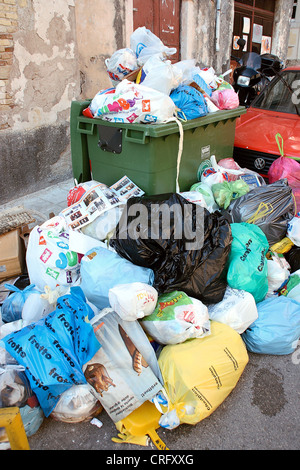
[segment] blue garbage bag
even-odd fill
[[[205,116],[208,112],[207,104],[203,95],[201,92],[191,86],[187,85],[179,85],[176,89],[171,92],[170,96],[173,101],[179,110],[178,113],[178,117],[185,120],[189,120]]]
[[[56,309],[46,317],[4,337],[0,342],[0,346],[6,349],[8,353],[16,359],[19,364],[25,367],[25,372],[29,380],[32,390],[36,395],[46,418],[50,415],[57,403],[61,394],[75,384],[87,384],[86,380],[82,370],[83,365],[91,359],[101,346],[88,319],[91,314],[91,307],[86,303],[86,299],[80,287],[72,287],[70,293],[58,298]]]
[[[122,257],[115,252],[99,246],[89,250],[81,260],[81,287],[88,300],[95,305],[99,310],[110,306],[108,293],[111,288],[119,284],[138,282],[153,285],[154,279],[154,273],[152,269],[147,268],[135,265],[131,262]]]
[[[3,322],[7,323],[11,322],[22,319],[22,310],[25,302],[28,297],[34,292],[40,292],[35,286],[35,284],[31,284],[26,287],[22,290],[15,286],[7,283],[3,286],[8,290],[13,292],[7,296],[2,305],[1,312]]]
[[[296,348],[300,335],[300,303],[293,299],[282,296],[272,296],[257,304],[258,317],[242,335],[242,339],[244,340],[246,347],[250,352],[274,355],[284,355],[293,353]]]

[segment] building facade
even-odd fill
[[[235,36],[248,34],[248,47],[254,48],[262,44],[262,36],[271,37],[270,51],[283,59],[287,59],[291,18],[294,4],[293,0],[270,0],[266,1],[250,0],[242,2],[229,0],[0,0],[0,173],[2,177],[0,186],[3,203],[32,191],[41,189],[72,176],[70,145],[69,114],[72,100],[91,98],[101,89],[112,86],[106,71],[105,62],[116,50],[130,46],[130,35],[138,26],[145,26],[162,39],[165,44],[177,48],[176,60],[195,59],[200,66],[212,66],[218,74],[229,69]],[[258,43],[253,40],[258,38],[257,31],[262,33]]]

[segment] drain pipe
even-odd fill
[[[221,4],[221,0],[217,0],[217,4],[216,9],[217,9],[216,14],[216,51],[218,52],[220,49],[220,22]]]

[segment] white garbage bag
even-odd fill
[[[129,321],[133,321],[150,314],[154,311],[157,302],[158,294],[155,288],[147,284],[139,282],[132,282],[134,283],[122,284],[118,284],[109,290],[109,300],[111,308],[123,319]]]
[[[240,334],[244,332],[258,317],[257,308],[256,303],[252,294],[243,290],[235,289],[228,286],[226,289],[223,300],[216,304],[209,305],[208,308],[209,319],[226,324],[234,329]]]

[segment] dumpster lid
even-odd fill
[[[136,124],[132,123],[114,122],[104,120],[97,118],[88,118],[82,115],[78,117],[78,121],[84,123],[90,123],[91,121],[102,126],[111,126],[124,129],[128,128],[132,130],[140,131],[146,136],[159,138],[167,135],[179,132],[178,123],[177,125],[176,120],[160,124],[142,124],[140,123]],[[231,110],[221,110],[214,113],[209,113],[205,116],[199,118],[186,121],[180,121],[184,130],[207,126],[211,124],[216,125],[221,121],[232,120],[236,119],[247,111],[247,108],[240,106],[239,107]]]

